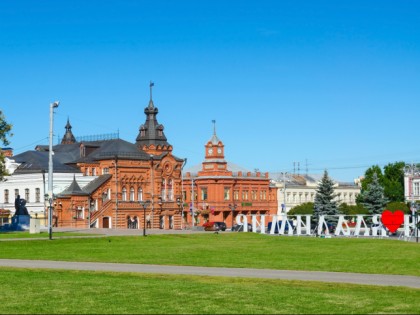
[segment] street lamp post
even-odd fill
[[[411,205],[412,221],[413,221],[416,240],[418,243],[418,226],[417,228],[418,220],[417,207],[415,203],[414,190],[414,176],[416,175],[420,175],[420,171],[416,164],[412,163],[414,164],[409,164],[405,165],[404,170],[405,175],[409,176],[409,180],[408,184],[410,185],[410,178],[411,180],[411,188],[410,186],[411,191],[410,196],[411,194]]]
[[[231,211],[231,231],[233,231],[234,221],[234,211],[236,210],[237,206],[236,204],[229,204],[229,207]]]
[[[283,176],[283,207],[282,211],[285,215],[287,213],[286,206],[286,175],[289,173],[285,172],[281,172],[281,173]]]
[[[181,200],[181,199],[179,196],[176,200],[176,203],[178,207],[179,211],[181,214],[181,231],[183,227],[183,218],[184,214],[182,205]]]
[[[50,104],[50,119],[49,142],[49,160],[48,183],[48,187],[49,203],[48,224],[49,238],[51,241],[52,237],[52,222],[53,218],[52,214],[53,190],[53,159],[52,157],[53,153],[52,149],[53,143],[53,120],[54,108],[56,108],[60,105],[58,101],[55,102]]]
[[[140,205],[142,205],[143,209],[143,218],[144,222],[143,229],[143,236],[146,236],[146,209],[150,202],[151,201],[140,201]]]

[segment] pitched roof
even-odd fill
[[[106,175],[101,175],[99,176],[95,179],[87,184],[83,189],[84,192],[90,195],[91,194],[95,191],[113,176],[109,174],[104,174]]]
[[[78,196],[89,195],[81,189],[76,180],[75,175],[73,179],[73,180],[69,187],[68,187],[63,191],[59,194],[62,195],[80,195]]]
[[[49,156],[48,152],[42,151],[27,151],[20,154],[13,156],[13,160],[17,163],[21,163],[20,164],[14,173],[16,174],[21,173],[35,173],[44,171],[48,171],[49,167]],[[80,170],[74,167],[64,164],[60,159],[60,155],[53,155],[53,164],[54,172],[61,173],[80,173]]]

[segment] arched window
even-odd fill
[[[138,201],[143,201],[143,192],[142,188],[139,188],[138,191],[138,195],[137,197]]]
[[[130,190],[130,201],[134,201],[135,199],[135,191],[133,187],[131,187]]]
[[[169,179],[168,182],[167,188],[167,192],[168,200],[171,201],[173,200],[173,183],[172,179]]]
[[[127,191],[126,187],[123,187],[122,190],[122,201],[127,201]]]
[[[161,192],[162,201],[166,201],[166,179],[163,179],[162,182],[162,190],[161,188],[162,194]]]
[[[40,188],[36,188],[35,191],[35,202],[39,203],[40,201]]]

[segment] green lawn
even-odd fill
[[[0,314],[7,314],[282,314],[359,314],[376,313],[417,314],[420,309],[420,290],[396,287],[387,287],[276,280],[164,275],[154,275],[75,271],[53,271],[0,268],[1,295]]]
[[[150,235],[146,237],[136,236],[72,239],[37,240],[10,242],[0,242],[0,258],[36,259],[76,261],[92,261],[148,264],[226,267],[242,267],[272,269],[326,271],[411,275],[420,276],[420,245],[412,242],[404,242],[396,240],[328,238],[273,236],[250,233],[210,233],[208,234],[178,235]]]
[[[198,314],[278,314],[283,313],[316,314],[355,314],[378,313],[411,314],[420,312],[420,290],[408,288],[278,280],[143,274],[76,271],[0,268],[1,298],[0,313],[31,314]],[[308,270],[394,274],[419,275],[420,245],[396,240],[292,237],[284,237],[245,233],[210,233],[187,235],[157,235],[71,239],[2,241],[0,245],[0,258],[42,259],[74,261],[88,261],[203,266],[239,267]]]

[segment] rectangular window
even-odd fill
[[[201,200],[203,201],[207,200],[208,197],[207,192],[207,188],[201,188]]]
[[[184,190],[182,193],[183,199],[182,199],[184,202],[187,198],[187,192]]]
[[[26,202],[28,202],[29,204],[30,200],[29,201],[30,195],[29,190],[27,187],[25,190],[25,198]]]
[[[103,171],[103,175],[108,174],[109,174],[109,168],[104,168]]]
[[[230,189],[229,187],[225,187],[224,190],[224,200],[230,200]]]
[[[197,192],[196,191],[192,191],[192,193],[190,190],[191,194],[191,199],[192,201],[196,201],[197,199]]]
[[[92,176],[96,176],[96,168],[92,168]]]
[[[248,200],[248,190],[243,190],[242,193],[242,200]]]
[[[4,201],[5,203],[9,203],[9,190],[5,189],[7,190],[4,190]]]
[[[15,200],[19,194],[20,196],[19,192],[19,189],[15,189]]]
[[[84,219],[84,208],[82,207],[77,207],[76,212],[76,218],[79,219]]]
[[[419,184],[420,184],[419,182],[415,182],[414,185],[414,194],[415,196],[419,196],[420,192],[420,188]]]
[[[239,200],[239,190],[234,190],[234,200]]]
[[[251,196],[252,200],[256,200],[257,198],[257,191],[256,190],[252,190],[251,192]]]

